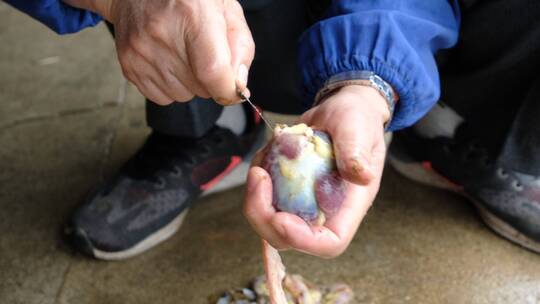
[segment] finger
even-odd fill
[[[336,234],[341,239],[345,241],[350,241],[354,235],[359,225],[371,206],[377,192],[379,180],[374,180],[372,186],[360,186],[351,183],[347,184],[345,199],[337,213],[326,220],[325,226]]]
[[[373,171],[371,167],[371,155],[373,135],[369,124],[359,115],[354,111],[348,111],[349,107],[341,107],[339,111],[332,107],[332,100],[329,100],[321,105],[313,108],[306,112],[301,116],[300,121],[316,129],[322,129],[330,134],[332,139],[335,157],[339,172],[346,179],[357,184],[364,185],[373,179]],[[342,123],[346,121],[351,123]]]
[[[194,95],[176,76],[173,70],[169,69],[164,69],[166,70],[161,72],[161,77],[166,84],[164,88],[167,95],[172,97],[175,100],[181,102],[187,102],[193,99]]]
[[[236,86],[236,74],[231,65],[231,51],[228,43],[227,32],[227,25],[223,13],[216,8],[211,8],[202,11],[198,21],[202,26],[198,29],[197,33],[188,39],[187,50],[190,63],[195,76],[202,84],[216,102],[225,105],[229,104],[240,99],[237,93]]]
[[[300,116],[299,121],[304,123],[308,125],[309,126],[313,125],[313,118],[317,112],[318,106],[313,108],[305,112]]]
[[[169,104],[175,100],[174,96],[169,96],[167,87],[164,84],[162,78],[157,70],[147,61],[143,57],[134,55],[131,61],[131,65],[139,81],[141,87],[137,86],[144,96],[157,103],[162,104]],[[185,93],[189,95],[189,92]]]
[[[252,227],[261,237],[269,242],[273,246],[278,249],[285,249],[289,247],[287,245],[274,229],[271,224],[272,217],[276,214],[276,211],[272,204],[272,185],[271,180],[267,172],[261,168],[257,167],[254,167],[249,170],[248,176],[247,189],[245,198],[243,211],[246,218]]]
[[[265,169],[264,157],[269,153],[269,151],[271,147],[272,141],[270,141],[262,148],[257,151],[251,161],[251,165],[252,167],[256,166]]]
[[[349,242],[343,242],[338,235],[328,228],[324,226],[314,226],[307,224],[304,220],[297,216],[286,212],[279,212],[272,218],[272,225],[277,232],[279,237],[296,250],[313,255],[328,258],[335,257],[341,254],[345,249]]]
[[[365,120],[363,116],[354,111],[348,111],[343,109],[332,112],[328,111],[333,117],[333,119],[327,119],[327,129],[332,139],[337,166],[340,173],[347,180],[360,185],[367,185],[374,177],[371,154],[374,143],[373,142],[376,136],[375,132],[369,122]]]
[[[171,97],[167,96],[158,86],[155,82],[148,78],[141,78],[136,85],[139,90],[143,96],[156,103],[162,105],[167,105],[175,101]]]
[[[211,98],[210,94],[196,78],[188,62],[184,51],[180,52],[178,50],[178,45],[176,44],[170,47],[161,41],[163,48],[153,51],[148,50],[144,56],[147,60],[151,60],[158,68],[163,76],[170,75],[177,79],[187,92],[191,92],[192,94],[202,98]],[[185,46],[182,46],[181,49],[184,50]]]
[[[333,140],[334,151],[339,172],[346,179],[360,185],[366,185],[373,179],[374,175],[371,166],[372,161],[371,157],[370,136],[366,136],[364,132],[358,132],[358,129],[343,126],[341,127],[337,127],[334,131],[330,131]]]
[[[152,69],[158,72],[156,78],[159,76],[159,79],[154,81],[159,83],[162,90],[176,101],[184,102],[192,100],[195,94],[204,98],[203,94],[209,94],[199,86],[197,82],[192,80],[192,75],[189,67],[185,65],[183,61],[176,56],[175,52],[171,51],[165,43],[159,40],[154,40],[155,43],[133,43],[131,50],[139,57],[137,62],[141,70],[144,66],[148,69]],[[141,60],[144,62],[139,62]]]
[[[195,95],[202,98],[207,99],[211,98],[210,94],[204,87],[195,77],[189,66],[186,66],[180,69],[176,69],[182,72],[176,72],[177,77],[180,81],[187,88]]]
[[[241,6],[237,0],[230,0],[225,2],[225,18],[227,25],[227,35],[229,44],[231,51],[231,61],[233,69],[237,74],[236,79],[237,89],[242,92],[247,88],[248,72],[254,57],[255,46],[251,32],[248,26]]]
[[[130,51],[122,52],[121,56],[119,53],[119,59],[122,69],[124,76],[134,84],[141,93],[142,95],[155,102],[162,105],[170,104],[172,102],[172,98],[171,98],[162,92],[153,81],[146,76],[141,74],[146,70],[142,70],[136,66],[134,66],[134,63],[138,62],[140,58],[136,53]]]
[[[311,226],[295,215],[284,213],[277,213],[274,217],[272,223],[275,230],[279,233],[279,237],[295,249],[306,253],[322,257],[331,258],[339,255],[345,250],[352,240],[360,224],[371,205],[377,191],[377,187],[370,187],[360,186],[353,184],[348,184],[346,198],[337,214],[328,219],[324,226]]]

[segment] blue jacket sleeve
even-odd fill
[[[367,70],[372,71],[391,84],[400,97],[389,129],[394,130],[410,126],[425,114],[437,101],[440,95],[439,77],[434,55],[437,50],[453,46],[457,42],[459,27],[459,9],[456,1],[438,0],[409,0],[405,1],[387,0],[333,0],[325,19],[315,24],[300,37],[299,62],[308,105],[311,104],[315,95],[329,77],[344,72],[356,70]]]
[[[100,22],[102,18],[98,15],[92,12],[72,7],[64,3],[60,0],[4,0],[9,4],[44,24],[59,34],[73,33],[81,30],[87,27],[94,26]]]

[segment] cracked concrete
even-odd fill
[[[113,43],[105,27],[101,26],[71,36],[59,37],[0,2],[0,143],[0,241],[0,303],[50,304],[153,303],[208,303],[209,297],[231,287],[243,286],[262,271],[258,239],[241,215],[242,187],[203,198],[191,210],[182,229],[171,239],[150,252],[124,262],[107,263],[91,260],[74,253],[60,238],[62,224],[88,191],[113,173],[141,144],[149,131],[145,124],[143,99],[132,86],[126,86],[116,62]],[[291,272],[299,272],[317,283],[342,281],[351,285],[356,293],[356,303],[540,303],[540,261],[538,256],[509,243],[494,234],[481,223],[472,206],[460,197],[414,184],[387,168],[383,182],[382,191],[350,247],[341,257],[333,260],[323,260],[290,251],[283,256]]]

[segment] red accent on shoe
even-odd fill
[[[200,186],[201,190],[205,191],[208,190],[220,181],[242,161],[241,157],[237,156],[232,156],[229,164],[222,172],[206,183]]]
[[[431,162],[429,161],[423,161],[421,164],[421,165],[424,169],[424,170],[433,172],[435,174],[448,183],[450,187],[451,187],[456,191],[460,192],[463,191],[463,186],[460,185],[452,181],[443,175],[436,171],[433,167]]]
[[[427,161],[423,161],[421,164],[424,169],[428,171],[434,171],[434,170],[432,166],[431,162]]]

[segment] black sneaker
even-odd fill
[[[237,172],[237,182],[228,181],[229,187],[244,183],[250,157],[264,141],[264,126],[255,117],[248,117],[248,126],[243,135],[239,136],[224,128],[215,127],[200,139],[182,139],[153,132],[143,146],[127,163],[114,178],[106,183],[88,198],[76,211],[66,229],[66,235],[78,250],[95,258],[107,260],[118,260],[128,258],[144,252],[173,235],[180,227],[190,205],[203,194],[215,190],[220,182],[235,168],[244,167],[243,172]]]
[[[498,165],[493,154],[482,142],[466,135],[466,123],[454,118],[448,107],[437,106],[424,120],[419,122],[415,127],[394,133],[393,141],[389,150],[389,162],[398,172],[411,179],[421,183],[457,192],[467,197],[475,206],[484,222],[497,233],[506,238],[535,252],[540,253],[540,180],[536,177],[509,170]],[[446,130],[442,127],[441,122],[450,122]]]

